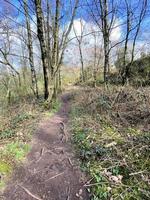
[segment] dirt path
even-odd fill
[[[4,193],[4,200],[36,200],[34,199],[42,200],[88,200],[89,198],[87,193],[83,185],[86,181],[84,176],[81,172],[78,166],[75,164],[76,162],[71,144],[69,140],[67,140],[68,134],[66,129],[66,125],[68,118],[69,107],[68,105],[69,99],[69,95],[65,94],[62,98],[63,105],[59,112],[49,119],[40,123],[37,133],[33,139],[32,146],[32,150],[28,156],[26,164],[15,171],[14,175],[12,179]]]

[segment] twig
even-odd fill
[[[122,122],[126,124],[127,126],[128,124],[128,122],[123,118],[122,117],[119,111],[117,111],[117,113]]]
[[[70,186],[68,186],[68,191],[67,192],[68,194],[66,200],[70,200]]]
[[[42,199],[38,197],[33,194],[26,188],[20,185],[17,186],[19,186],[29,195],[35,199],[39,200],[43,200]]]
[[[65,173],[63,172],[58,174],[54,176],[53,176],[46,180],[47,181],[51,180]]]
[[[44,151],[44,148],[42,148],[40,152],[40,156],[38,160],[35,162],[39,162],[40,161]]]
[[[73,164],[70,158],[68,158],[69,165],[70,164],[73,168]]]
[[[85,182],[84,186],[86,186],[87,184],[91,184],[90,183],[93,179],[92,177],[91,179]]]
[[[112,108],[118,99],[120,94],[121,94],[121,93],[123,89],[121,88],[119,92],[117,94],[114,100],[111,105],[111,109]]]
[[[98,182],[98,183],[93,183],[93,184],[85,184],[84,187],[91,187],[91,186],[95,186],[95,185],[101,185],[101,184],[105,183],[105,182]],[[107,182],[106,182],[107,183]]]
[[[143,171],[142,171],[137,172],[133,173],[128,174],[131,176],[143,173],[145,172],[145,170]]]

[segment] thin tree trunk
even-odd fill
[[[60,6],[60,0],[56,0],[55,17],[54,25],[53,36],[54,41],[52,51],[51,69],[51,95],[53,99],[55,99],[57,95],[57,73],[59,72],[55,71],[58,65],[58,59],[59,53],[58,55],[59,37],[59,22]]]
[[[47,39],[47,47],[48,61],[48,66],[51,72],[52,75],[51,62],[51,57],[50,52],[51,54],[50,50],[51,52],[50,43],[50,27],[49,23],[50,15],[50,9],[49,0],[47,0],[47,33],[46,31],[47,35],[46,33]]]
[[[35,4],[37,20],[37,29],[39,41],[40,42],[41,54],[43,67],[44,83],[44,98],[47,99],[48,99],[49,95],[48,86],[48,66],[47,51],[46,46],[45,42],[46,44],[44,33],[44,23],[43,14],[41,6],[41,0],[34,0]]]
[[[58,40],[59,24],[59,18],[60,0],[56,0],[56,5],[55,16],[55,20],[54,31],[53,30],[54,39],[53,51],[52,60],[52,67],[53,65],[52,70],[52,76],[54,75],[54,71],[58,63]]]
[[[31,70],[31,75],[32,85],[34,94],[38,99],[38,91],[37,80],[35,68],[34,63],[33,52],[33,48],[32,37],[30,23],[28,9],[27,4],[27,0],[24,0],[24,8],[26,19],[27,32],[28,36],[28,47],[29,55],[29,59]]]
[[[81,46],[80,40],[79,42],[79,50],[80,56],[81,68],[81,72],[82,82],[85,82],[84,69],[83,56]]]
[[[104,63],[104,82],[106,82],[107,84],[108,79],[107,75],[108,77],[109,63],[109,32],[108,17],[108,7],[107,3],[108,4],[107,0],[104,0],[103,6],[104,8],[104,20],[103,18],[104,22],[103,20],[104,24],[104,33],[103,31],[104,37],[104,53],[105,57],[104,60],[105,58]]]
[[[124,58],[124,64],[123,62],[124,66],[123,71],[121,75],[122,77],[122,84],[124,85],[127,81],[128,77],[129,79],[131,67],[133,63],[134,58],[135,46],[136,42],[141,26],[142,21],[144,18],[146,12],[147,6],[147,0],[143,0],[141,9],[137,25],[135,27],[131,28],[131,24],[132,20],[131,21],[132,10],[130,9],[128,1],[124,1],[126,2],[127,12],[127,30],[125,43]],[[136,29],[133,41],[131,60],[129,63],[126,63],[126,57],[128,45],[129,37],[130,32],[135,29],[136,27]]]
[[[62,88],[60,87],[62,87],[61,80],[61,70],[59,68],[58,75],[58,92],[61,93],[62,92]]]
[[[105,54],[104,63],[104,82],[107,83],[108,79],[109,64],[109,52],[108,54],[109,48],[109,41],[107,37],[107,35],[105,39],[104,37],[104,56]]]
[[[106,83],[108,82],[108,78],[109,64],[109,46],[110,28],[112,27],[109,27],[108,14],[108,0],[103,0],[105,1],[100,0],[101,16],[102,31],[103,35],[104,45],[104,82]]]

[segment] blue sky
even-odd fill
[[[148,45],[150,47],[149,39],[150,37],[150,18],[147,16],[145,20],[142,25],[140,33],[137,40],[138,46],[142,45],[146,45],[145,46],[146,49]],[[87,27],[89,27],[93,24],[92,19],[90,19],[87,7],[84,6],[79,8],[76,16],[76,23],[77,19],[82,18],[83,18],[84,22],[85,22]],[[114,39],[116,38],[120,38],[120,41],[123,36],[125,32],[125,30],[123,27],[119,27],[116,31],[114,31],[113,35]],[[18,0],[9,0],[9,1],[20,9],[22,9]],[[18,17],[17,18],[17,20],[20,24],[24,19],[24,15],[21,13],[20,12]],[[121,23],[123,19],[123,13],[120,13],[118,16],[117,21]],[[63,23],[67,23],[68,22],[70,18],[64,16]],[[62,0],[66,2],[65,6],[67,7],[68,5],[69,0]],[[33,13],[30,13],[30,14],[36,23],[35,16],[34,18]],[[82,0],[82,5],[85,4],[86,0]],[[2,6],[5,0],[0,0]],[[122,1],[120,0],[115,0],[118,4]],[[15,12],[18,13],[16,9],[14,8],[13,7],[14,12],[13,15]],[[132,3],[138,2],[136,0],[132,0]],[[78,29],[79,27],[77,22],[76,24],[76,28]],[[96,29],[95,24],[93,25],[94,29]],[[89,29],[91,28],[87,28],[87,31],[91,30]],[[2,11],[2,7],[1,6],[0,11]],[[72,55],[74,55],[74,52],[72,52]],[[53,4],[54,3],[56,2],[53,0]],[[70,14],[69,11],[67,16]],[[33,24],[32,20],[31,23]],[[35,25],[34,28],[36,29]],[[123,35],[121,37],[120,36],[120,35]],[[121,4],[120,4],[121,6],[123,5]],[[15,21],[16,19],[16,18],[14,19]],[[150,0],[149,3],[150,5]],[[90,42],[90,37],[89,40]],[[7,4],[6,2],[5,4]],[[35,29],[34,31],[36,31]],[[71,46],[70,48],[72,48]],[[66,10],[67,12],[67,9]]]
[[[80,6],[77,13],[76,18],[82,18],[86,21],[88,21],[92,20],[89,16],[89,10],[86,5],[87,0],[80,0]],[[2,12],[2,7],[4,4],[9,6],[9,7],[13,9],[13,16],[15,13],[18,14],[18,12],[16,8],[7,3],[7,1],[8,1],[13,4],[17,7],[22,10],[22,7],[20,7],[20,3],[19,0],[0,0],[0,5],[2,5],[0,9],[0,12]],[[145,20],[144,20],[142,24],[142,28],[143,34],[142,33],[141,37],[145,37],[146,33],[149,34],[150,26],[150,14],[149,12],[149,17],[147,16]],[[114,0],[114,2],[118,4],[120,6],[120,14],[116,17],[118,17],[120,21],[123,20],[123,16],[124,14],[121,10],[123,7],[123,1],[119,0]],[[127,1],[133,4],[138,2],[139,6],[142,1],[143,0],[129,0]],[[22,21],[23,18],[24,20],[24,15],[20,12],[19,11],[19,15],[17,19],[20,21]],[[70,13],[65,12],[67,13],[67,17],[64,17],[63,19],[63,23],[67,22],[67,20],[70,20],[69,15]],[[64,1],[66,9],[69,5],[69,1],[67,0],[62,0],[63,3]],[[50,1],[53,5],[55,4],[55,0],[50,0]],[[148,7],[150,11],[150,1],[148,0]],[[89,0],[88,0],[89,4],[93,1]],[[33,13],[30,13],[31,17],[33,17]],[[139,11],[135,9],[134,11],[138,12],[136,11]],[[29,12],[31,12],[30,10],[29,8]],[[23,2],[23,0],[20,1]],[[45,2],[45,0],[42,1]],[[123,26],[122,29],[123,31]],[[110,1],[112,0],[108,0]],[[142,41],[142,38],[141,39]]]

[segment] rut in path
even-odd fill
[[[62,95],[62,100],[63,104],[59,112],[49,119],[40,123],[38,130],[33,139],[32,144],[32,149],[27,158],[27,163],[23,166],[18,168],[14,173],[14,175],[3,195],[3,200],[36,200],[34,199],[43,200],[89,200],[88,194],[84,186],[86,181],[85,176],[81,172],[78,165],[75,164],[76,162],[71,144],[69,140],[67,141],[68,134],[65,127],[68,119],[69,105],[69,94]]]

